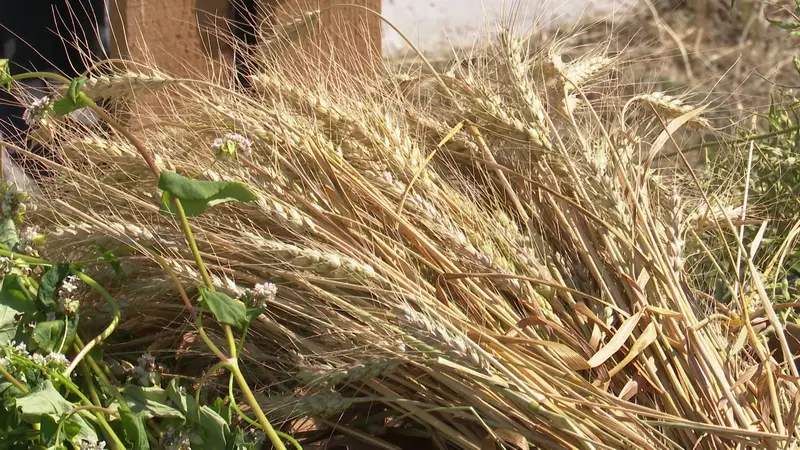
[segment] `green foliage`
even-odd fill
[[[220,292],[210,291],[201,286],[199,288],[201,295],[201,305],[211,311],[219,322],[225,324],[233,326],[239,329],[243,329],[250,321],[247,309],[244,303],[225,294]]]
[[[258,198],[240,183],[197,180],[188,178],[173,172],[161,172],[158,187],[164,191],[162,198],[162,212],[176,213],[172,204],[172,197],[180,200],[187,217],[197,216],[214,206],[229,202],[249,202]]]
[[[10,61],[7,59],[0,59],[0,88],[4,89],[6,90],[10,88],[13,81],[11,77],[10,65]]]
[[[35,248],[43,238],[32,232],[20,236],[29,197],[8,182],[0,187],[0,329],[0,449],[29,448],[62,449],[75,448],[104,448],[107,442],[120,449],[147,450],[154,447],[232,450],[255,449],[255,444],[245,439],[242,424],[255,422],[231,406],[233,391],[226,390],[209,405],[198,402],[200,392],[188,393],[174,378],[166,388],[162,384],[162,369],[149,353],[141,356],[133,370],[122,381],[106,368],[116,360],[103,351],[102,344],[116,329],[121,313],[116,302],[100,284],[86,274],[80,264],[39,260]],[[157,185],[163,192],[162,213],[174,213],[173,200],[178,200],[187,216],[196,216],[219,204],[254,201],[257,197],[240,183],[192,180],[173,172],[161,172]],[[260,309],[250,309],[239,299],[201,287],[201,304],[211,312],[226,331],[229,343],[237,340],[230,328],[245,329]],[[91,289],[105,301],[113,313],[110,323],[100,335],[86,337],[80,327],[82,294]],[[39,106],[48,109],[38,114],[66,115],[85,107],[98,108],[82,90],[87,80],[84,76],[72,79],[63,97]],[[100,255],[93,261],[107,263],[114,276],[124,276],[122,259],[112,250],[100,249]],[[237,359],[239,349],[232,345],[229,356],[220,356],[221,365],[242,379]],[[271,430],[250,388],[244,382],[240,386],[250,407],[260,414],[262,429]],[[10,74],[8,60],[0,60],[0,87],[10,88],[14,81]],[[208,346],[221,354],[197,322],[198,331]],[[25,77],[64,79],[56,74],[34,73]],[[236,142],[224,145],[223,154],[236,155]],[[190,245],[201,271],[205,271],[196,247]],[[182,218],[187,240],[193,243],[188,223]],[[283,443],[272,433],[274,447],[284,449]],[[121,125],[105,115],[111,126],[120,131]]]
[[[53,112],[58,115],[66,115],[83,108],[90,106],[91,103],[89,99],[83,94],[80,91],[87,80],[86,77],[76,77],[71,82],[64,97],[58,99],[53,102]]]

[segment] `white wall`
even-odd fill
[[[550,25],[571,25],[586,14],[593,17],[614,13],[623,14],[634,0],[383,0],[382,13],[403,31],[423,52],[430,53],[444,52],[453,47],[470,46],[486,33],[495,31],[499,24],[513,24],[516,30],[528,31],[534,27]],[[388,26],[384,25],[383,54],[389,56],[406,51],[408,47],[404,40]]]

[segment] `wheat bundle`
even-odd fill
[[[702,122],[699,108],[651,108],[668,98],[658,93],[620,99],[614,59],[597,50],[566,58],[567,41],[532,49],[529,41],[505,31],[469,66],[434,75],[345,71],[300,47],[285,59],[277,48],[249,52],[253,74],[247,88],[215,80],[180,80],[124,70],[86,85],[102,86],[105,99],[148,97],[135,112],[143,127],[135,129],[162,168],[201,178],[244,182],[259,198],[252,203],[223,205],[191,221],[217,288],[234,294],[267,280],[278,285],[265,313],[251,326],[244,354],[248,374],[271,418],[286,427],[311,419],[315,433],[332,427],[380,448],[398,448],[399,436],[425,438],[442,448],[480,449],[503,445],[571,449],[780,447],[794,439],[797,429],[797,369],[789,356],[779,366],[749,322],[761,314],[776,329],[781,351],[789,349],[754,268],[746,286],[733,274],[722,274],[736,294],[733,304],[719,305],[694,287],[685,257],[703,246],[696,229],[728,228],[728,215],[708,213],[725,209],[700,191],[686,170],[653,169],[652,159]],[[52,231],[46,255],[81,261],[115,245],[126,277],[99,276],[124,307],[123,329],[142,339],[109,344],[107,352],[148,348],[178,371],[195,375],[213,362],[187,321],[169,277],[151,256],[161,255],[190,293],[200,279],[176,223],[159,213],[158,190],[146,167],[123,135],[65,120],[48,124],[63,164],[44,188],[37,219]],[[213,164],[212,144],[218,138],[237,140],[237,157]]]

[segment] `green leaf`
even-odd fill
[[[767,21],[776,26],[782,29],[789,30],[794,30],[800,28],[800,23],[796,22],[787,22],[783,21],[775,20],[765,17]]]
[[[79,91],[87,81],[86,77],[77,77],[72,80],[64,97],[53,102],[53,112],[58,115],[66,115],[90,105],[87,97]]]
[[[199,410],[199,420],[197,429],[203,439],[205,444],[204,448],[227,448],[228,437],[230,433],[230,428],[224,419],[217,414],[214,410],[207,406],[202,406]]]
[[[55,301],[54,297],[57,289],[62,281],[66,278],[70,270],[69,264],[63,263],[55,265],[42,276],[37,293],[37,299],[42,307],[50,309],[54,306]]]
[[[15,338],[20,320],[16,318],[21,314],[26,318],[30,317],[37,310],[36,305],[31,295],[25,289],[22,284],[21,279],[18,275],[13,273],[5,276],[0,287],[0,344],[4,344]]]
[[[40,425],[40,444],[48,448],[60,444],[63,440],[64,434],[59,435],[58,428],[59,417],[52,415],[42,415]]]
[[[15,223],[12,218],[5,218],[0,221],[0,243],[5,249],[9,250],[13,250],[19,241],[19,239]]]
[[[150,446],[147,437],[144,422],[144,418],[128,411],[120,411],[119,413],[127,441],[131,444],[130,450],[149,450]]]
[[[0,88],[9,89],[13,82],[11,75],[10,64],[8,59],[0,59]]]
[[[159,418],[166,418],[185,419],[184,415],[181,411],[165,404],[170,398],[167,391],[158,387],[144,387],[133,385],[126,385],[121,391],[129,408],[136,414],[142,414],[148,418],[158,417]],[[109,408],[113,410],[119,410],[119,402],[114,402]]]
[[[226,294],[220,292],[210,291],[201,286],[199,288],[201,295],[201,305],[211,311],[214,315],[218,322],[236,327],[237,329],[241,329],[248,325],[249,319],[245,304],[239,300],[232,298]]]
[[[22,278],[18,275],[13,273],[5,276],[0,287],[0,304],[8,306],[20,313],[29,313],[37,310],[35,302],[32,296],[24,287],[22,283]]]
[[[15,406],[21,410],[23,420],[29,423],[40,423],[43,415],[55,415],[60,417],[68,412],[75,406],[61,395],[53,386],[51,381],[47,380],[43,384],[39,389],[31,392],[14,400]],[[72,424],[76,426],[78,431],[73,438],[86,440],[98,438],[96,431],[78,414],[73,414],[67,421],[67,425]]]
[[[66,325],[64,320],[54,320],[37,323],[32,335],[32,340],[36,348],[43,353],[47,353],[59,350],[64,339]]]
[[[163,171],[160,176],[158,187],[164,191],[162,198],[162,214],[175,213],[172,197],[180,200],[187,217],[200,215],[211,207],[228,202],[249,202],[258,198],[242,184],[233,182],[223,182],[191,179],[173,172]]]

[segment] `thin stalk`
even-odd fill
[[[92,278],[80,271],[72,270],[73,275],[77,276],[85,283],[100,294],[112,309],[112,321],[104,331],[90,341],[80,351],[75,357],[66,371],[66,375],[70,374],[81,360],[94,348],[114,332],[120,321],[121,314],[119,306],[110,294]]]
[[[90,372],[85,363],[80,365],[80,367],[83,373],[92,401],[85,405],[71,409],[70,415],[75,411],[90,410],[94,412],[94,416],[98,419],[105,435],[108,440],[112,441],[113,447],[122,450],[126,448],[117,435],[107,422],[104,413],[106,411],[102,406],[102,402],[92,381]],[[61,429],[61,425],[66,418],[59,423],[59,430]],[[97,411],[98,408],[103,411]]]
[[[0,375],[1,375],[19,389],[23,394],[27,394],[30,390],[20,382],[12,375],[0,364]]]
[[[261,427],[269,439],[276,450],[286,450],[286,448],[277,432],[272,426],[255,398],[235,359],[231,359],[228,363],[228,368],[233,374],[244,396],[247,403],[252,409]]]
[[[153,253],[153,256],[159,264],[168,274],[177,288],[186,308],[189,312],[195,326],[204,342],[209,348],[220,360],[224,362],[228,360],[227,356],[223,354],[219,348],[214,344],[205,332],[203,325],[201,316],[196,313],[184,289],[173,270],[168,265],[165,259],[159,255]]]
[[[175,207],[186,238],[198,269],[200,272],[206,287],[209,291],[215,291],[214,286],[200,253],[189,222],[181,203],[177,198],[173,198],[173,204]]]
[[[129,131],[120,123],[106,112],[103,108],[98,105],[90,98],[84,94],[80,93],[81,100],[85,101],[89,108],[102,119],[108,123],[111,127],[123,135],[133,145],[143,158],[158,181],[160,175],[160,171],[156,165],[153,156],[147,151],[142,143]]]
[[[229,376],[229,385],[228,385],[230,401],[231,406],[239,416],[241,418],[253,426],[261,428],[260,424],[248,416],[239,408],[235,398],[233,389],[234,383],[234,376]],[[288,441],[297,450],[302,450],[302,447],[299,442],[290,435],[277,430],[276,433],[282,438]]]
[[[59,74],[48,72],[29,72],[27,73],[19,74],[11,76],[10,78],[15,81],[20,81],[28,79],[49,79],[61,82],[65,84],[69,84],[73,81],[66,77]]]

